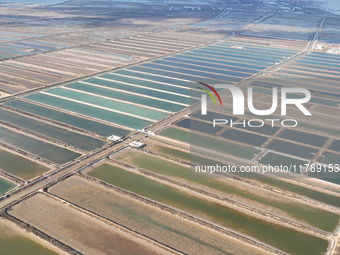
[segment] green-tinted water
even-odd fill
[[[107,136],[113,135],[122,136],[126,136],[131,131],[119,128],[104,124],[98,122],[83,118],[73,115],[58,111],[45,107],[39,106],[34,104],[19,100],[14,100],[4,104],[17,109],[18,109],[38,115],[44,117],[64,123],[80,128],[94,132],[100,135]]]
[[[156,99],[141,96],[141,95],[130,94],[125,92],[115,90],[108,88],[101,87],[90,85],[83,83],[77,82],[67,85],[68,88],[71,88],[92,93],[98,95],[104,96],[112,98],[129,102],[134,102],[134,103],[159,109],[168,111],[177,112],[185,107],[176,103],[168,102]]]
[[[6,180],[2,178],[0,178],[0,195],[5,193],[15,187],[15,184]]]
[[[200,148],[204,148],[228,154],[242,158],[253,159],[261,150],[237,144],[223,140],[218,139],[212,136],[211,137],[207,136],[201,135],[187,131],[171,127],[160,132],[160,135],[164,136],[184,142],[189,143],[190,141],[190,145],[196,146]]]
[[[305,196],[334,206],[340,207],[340,197],[334,196],[317,191],[313,190],[277,179],[272,178],[262,175],[254,173],[233,173],[245,178],[253,179],[260,182],[285,190]],[[188,132],[174,128],[170,127],[170,128],[164,130],[159,134],[167,137],[189,143],[190,137]],[[204,165],[216,165],[217,163],[221,164],[221,162],[204,158],[199,159],[196,163]],[[196,160],[199,158],[197,156]]]
[[[52,251],[24,236],[15,231],[15,227],[4,225],[6,224],[1,224],[0,220],[0,254],[9,255],[54,255],[58,253]]]
[[[173,157],[182,159],[188,161],[190,161],[190,153],[185,152],[178,150],[163,146],[159,145],[157,145],[153,147],[155,150],[162,154],[165,154]]]
[[[304,166],[304,164],[306,164],[310,161],[305,161],[278,154],[270,152],[271,153],[267,153],[259,162],[260,163],[273,166],[278,166],[282,165],[283,166],[288,166],[290,169],[291,167],[291,172],[294,172],[299,173],[300,171],[300,166]]]
[[[234,174],[244,178],[252,179],[265,184],[276,187],[280,189],[284,190],[304,196],[321,202],[340,207],[340,197],[331,195],[297,185],[277,179],[271,178],[262,174],[250,173],[239,173],[235,172]],[[200,157],[191,157],[191,160],[198,164],[209,165],[224,164],[218,161]]]
[[[127,190],[131,191],[159,202],[164,203],[177,208],[188,211],[201,217],[208,218],[214,222],[251,236],[253,236],[260,240],[276,247],[282,250],[295,255],[318,255],[326,251],[328,245],[327,241],[277,225],[262,220],[256,219],[237,211],[224,206],[218,203],[202,199],[196,196],[190,195],[178,189],[174,188],[137,174],[132,173],[111,165],[104,164],[89,172],[90,175]]]
[[[120,125],[127,127],[134,128],[132,129],[142,128],[149,125],[153,122],[117,113],[78,103],[73,102],[59,98],[39,93],[25,97],[28,99],[45,104],[60,108],[66,110],[81,114]]]
[[[15,154],[13,154],[7,151],[1,150],[0,151],[0,169],[1,169],[7,172],[23,179],[28,180],[40,175],[48,171],[49,170],[48,168],[44,166],[29,160],[25,158]]]
[[[120,111],[124,113],[132,114],[143,117],[152,119],[156,119],[156,120],[164,118],[168,116],[168,113],[158,111],[142,107],[136,107],[136,105],[125,103],[120,102],[113,100],[95,96],[80,92],[76,92],[74,91],[61,88],[57,88],[46,91],[47,93],[57,95],[76,100],[83,102],[92,104],[97,106],[101,106],[110,109]]]
[[[64,148],[59,147],[49,143],[44,142],[40,140],[18,133],[12,131],[6,128],[0,127],[0,141],[19,148],[46,159],[59,164],[63,164],[76,158],[80,156],[81,154],[74,152]]]
[[[218,179],[206,177],[200,178],[192,178],[190,175],[190,169],[186,167],[139,152],[129,151],[117,158],[125,162],[130,162],[138,167],[160,174],[172,177],[180,178],[193,183],[203,185],[212,189],[223,192],[227,194],[233,194],[279,209],[287,213],[297,219],[318,228],[328,231],[333,231],[337,225],[339,220],[339,215],[311,207],[304,204],[274,200],[267,197],[263,197],[227,184],[226,182],[222,182]]]
[[[79,148],[90,151],[100,147],[106,144],[106,142],[89,136],[84,135],[65,129],[43,122],[12,112],[0,109],[1,120],[11,124],[34,132],[40,134],[50,137]]]

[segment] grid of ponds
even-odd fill
[[[313,92],[313,102],[326,105],[334,106],[340,100],[340,90],[338,86],[338,81],[340,78],[339,69],[340,71],[340,59],[339,55],[318,52],[314,52],[299,59],[293,64],[281,69],[279,72],[254,83],[255,86],[264,88],[273,87],[289,86],[306,88]],[[327,103],[328,98],[332,102]],[[327,96],[327,100],[323,99]]]
[[[106,143],[102,140],[75,132],[65,131],[66,129],[40,121],[35,121],[23,115],[30,114],[93,132],[104,137],[111,135],[125,136],[134,129],[141,129],[169,116],[173,113],[177,112],[198,101],[200,96],[200,91],[191,88],[192,81],[199,81],[207,79],[226,82],[234,84],[296,53],[295,51],[268,47],[262,49],[252,45],[237,47],[230,43],[223,42],[137,65],[116,71],[103,74],[26,96],[24,100],[16,100],[8,102],[5,105],[25,113],[21,114],[10,111],[2,110],[1,114],[8,117],[2,120],[15,126],[52,138],[81,149],[89,151],[99,147]],[[8,44],[9,51],[26,51],[28,47],[39,47],[39,50],[50,50],[63,48],[61,44],[47,43],[34,40],[35,41],[12,44]],[[76,158],[80,154],[73,152],[66,157],[62,152],[69,149],[60,148],[60,157],[49,157],[43,152],[35,148],[33,153],[41,157],[57,163],[62,163]],[[52,58],[68,57],[77,53],[72,50],[54,53]],[[19,144],[10,139],[3,139],[3,141],[24,150],[28,150],[27,145]],[[196,120],[192,120],[198,123],[196,131],[207,132],[207,123]],[[88,49],[84,48],[82,58],[86,58],[88,54],[98,54],[91,52],[96,49]],[[267,138],[263,136],[246,133],[259,139],[264,142]],[[183,120],[177,124],[186,129],[188,120]],[[180,45],[172,41],[172,47],[178,49],[183,48],[184,44]],[[137,38],[136,41],[142,41],[148,44],[153,43],[144,38]],[[221,136],[231,139],[228,131]],[[45,62],[38,56],[35,63]],[[37,123],[43,124],[44,128],[38,130]],[[216,133],[222,130],[222,127],[216,127]],[[258,147],[260,142],[249,143]],[[59,64],[56,62],[52,64],[56,69]],[[44,74],[40,72],[41,80],[45,78]],[[30,65],[35,61],[25,60]],[[36,139],[37,143],[45,143],[41,140]],[[43,145],[47,147],[53,144],[47,143]],[[59,75],[50,73],[49,77]],[[160,38],[161,42],[168,40]],[[53,150],[59,150],[57,145]],[[14,131],[5,129],[9,133]],[[35,139],[30,136],[26,139]],[[108,45],[102,45],[103,49]],[[241,133],[243,131],[231,131]],[[111,52],[107,54],[116,54]],[[247,64],[244,63],[247,58]]]
[[[80,114],[89,116],[115,124],[122,127],[137,129],[142,128],[183,109],[199,99],[200,92],[190,88],[190,81],[200,79],[211,79],[234,83],[238,82],[268,67],[277,61],[283,60],[284,55],[295,54],[291,52],[283,53],[273,49],[267,48],[268,52],[259,51],[256,47],[250,47],[246,49],[236,49],[225,43],[220,43],[158,60],[149,62],[75,82],[59,88],[51,89],[25,98],[27,99]],[[242,62],[247,58],[251,58],[251,64],[246,65]],[[194,58],[190,60],[192,53]]]
[[[31,41],[23,42],[18,42],[7,44],[1,45],[0,48],[0,57],[4,59],[7,58],[22,56],[34,53],[38,53],[46,51],[50,51],[59,49],[68,47],[64,45],[47,43],[43,41],[35,40]],[[31,33],[30,36],[32,36]]]
[[[4,127],[0,127],[0,140],[4,143],[21,149],[22,150],[26,151],[55,163],[59,164],[63,164],[71,160],[78,158],[82,154],[58,146],[44,141],[12,130]]]
[[[60,111],[50,108],[20,100],[14,100],[9,102],[5,103],[5,105],[22,111],[46,118],[63,123],[79,128],[87,130],[98,134],[102,136],[109,136],[113,134],[120,136],[126,136],[131,131],[124,129],[85,118]]]
[[[257,25],[242,33],[242,35],[245,35],[253,37],[267,38],[271,38],[285,40],[298,40],[302,44],[306,43],[310,40],[318,25],[321,20],[322,16],[312,16],[308,14],[288,14],[276,13],[276,14]]]
[[[100,147],[106,144],[106,142],[89,136],[83,135],[73,131],[55,126],[44,122],[33,119],[17,113],[8,111],[6,110],[0,109],[1,121],[10,124],[19,128],[31,131],[40,135],[44,135],[62,142],[79,148],[88,151],[90,151]]]

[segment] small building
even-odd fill
[[[130,143],[129,142],[129,146],[137,148],[142,148],[146,146],[146,144],[140,142],[134,141]]]
[[[157,135],[152,131],[146,131],[146,134],[151,135]]]
[[[110,136],[106,138],[108,139],[105,140],[114,141],[115,142],[121,140],[121,137],[113,135]]]

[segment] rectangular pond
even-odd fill
[[[329,149],[335,151],[340,152],[340,140],[334,140],[329,147]]]
[[[269,194],[259,194],[255,193],[250,189],[244,189],[230,184],[223,178],[216,178],[206,175],[196,178],[192,174],[190,168],[158,157],[150,154],[142,153],[141,151],[125,150],[124,151],[115,155],[115,159],[120,161],[167,177],[179,179],[192,185],[197,187],[201,186],[224,193],[228,198],[229,195],[241,197],[246,199],[249,201],[253,201],[272,207],[276,208],[288,214],[294,218],[326,231],[333,231],[337,226],[340,216],[337,214],[312,207],[305,204],[296,202],[289,200],[273,198]],[[171,150],[172,155],[183,155],[183,152],[169,148],[166,148]],[[200,158],[203,162],[204,158]],[[233,197],[234,200],[238,198]]]
[[[21,128],[29,130],[42,135],[50,137],[70,145],[86,150],[90,151],[100,147],[106,144],[106,142],[89,136],[83,135],[73,131],[66,129],[61,128],[45,122],[40,121],[12,112],[0,109],[1,120]]]
[[[134,129],[142,128],[149,125],[153,122],[125,115],[110,111],[94,107],[84,104],[82,104],[63,99],[51,96],[45,94],[37,93],[26,97],[27,99],[48,105],[80,114],[102,120],[107,121],[111,123]]]
[[[15,132],[6,128],[0,127],[0,141],[31,153],[56,163],[58,164],[62,164],[75,159],[82,155],[72,151],[49,143]]]
[[[122,169],[108,164],[103,164],[90,171],[89,175],[105,181],[111,184],[138,194],[161,203],[163,203],[198,216],[216,223],[233,229],[239,232],[249,235],[289,253],[298,255],[313,254],[317,255],[327,250],[328,241],[312,236],[281,226],[262,220],[255,218],[220,204],[200,197],[196,195],[189,194],[179,189]]]
[[[303,165],[309,163],[309,161],[306,161],[298,159],[283,155],[271,152],[268,152],[259,162],[259,163],[273,166],[289,166],[287,167],[291,168],[291,172],[298,173],[300,172],[300,166],[304,167],[306,165]]]
[[[113,100],[82,92],[75,91],[64,88],[53,88],[44,92],[53,95],[61,96],[68,99],[75,100],[82,104],[89,104],[93,106],[98,106],[103,107],[109,110],[115,111],[122,112],[122,114],[130,114],[134,115],[138,118],[146,118],[158,120],[167,117],[168,113],[163,112],[147,108],[141,106],[135,107],[137,106],[129,103],[127,103]]]
[[[228,129],[228,130],[221,134],[221,137],[234,141],[245,143],[248,145],[260,146],[268,140],[268,138],[263,136],[242,131],[234,129]]]
[[[19,100],[15,100],[5,103],[5,105],[24,111],[53,120],[73,126],[93,132],[106,137],[112,135],[125,136],[132,131],[112,126],[91,120],[73,115],[63,112],[24,101]]]
[[[328,137],[317,135],[289,129],[286,129],[282,131],[278,136],[279,137],[294,141],[318,147],[321,147],[327,142],[328,138]]]
[[[16,185],[16,184],[5,179],[0,177],[0,195],[1,195],[9,191],[15,187]],[[0,249],[1,251],[1,247],[0,245]]]
[[[314,156],[318,151],[318,149],[315,149],[310,147],[299,145],[292,143],[275,139],[266,147],[269,149],[287,154],[307,159],[312,159]]]
[[[97,86],[85,83],[78,82],[67,85],[66,87],[99,95],[109,97],[115,99],[131,102],[142,105],[151,107],[162,110],[176,112],[183,109],[185,106],[178,104],[174,102],[170,102],[155,98],[146,97],[142,95],[138,95],[130,94],[125,92],[119,91],[106,87],[95,85]]]
[[[17,255],[23,254],[28,255],[35,255],[39,254],[44,255],[48,255],[67,254],[65,253],[60,253],[60,251],[55,248],[50,244],[36,237],[15,225],[11,222],[4,219],[0,219],[0,254]]]
[[[134,86],[111,80],[107,80],[98,78],[92,78],[88,79],[82,81],[87,82],[93,84],[115,89],[121,90],[123,92],[130,92],[139,94],[165,100],[170,101],[176,102],[184,104],[190,104],[189,91],[187,93],[187,97],[180,95],[172,94],[165,91],[159,91],[146,87],[140,87]]]
[[[198,134],[172,127],[170,127],[158,133],[163,136],[184,142],[196,147],[197,148],[192,148],[192,150],[208,149],[212,151],[229,154],[237,157],[252,160],[261,150],[249,146],[241,145],[227,141],[224,139],[220,139],[213,136],[202,135]]]
[[[13,153],[11,153],[5,150],[0,150],[0,169],[18,177],[27,180],[29,180],[33,178],[41,175],[50,170],[49,169],[49,168],[43,165],[39,164],[24,157]]]
[[[176,126],[181,127],[188,129],[190,130],[188,131],[196,131],[209,134],[214,134],[220,131],[224,127],[218,126],[213,127],[213,125],[208,123],[199,121],[197,120],[185,118],[179,121],[175,124]]]

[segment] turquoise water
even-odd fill
[[[170,66],[174,66],[176,67],[192,69],[197,71],[201,71],[215,73],[223,75],[238,77],[244,78],[250,76],[250,75],[245,73],[232,71],[230,70],[226,70],[225,68],[221,69],[213,68],[214,67],[209,67],[203,63],[201,64],[204,66],[199,66],[186,63],[170,62],[172,61],[164,60],[157,60],[152,63],[155,63]]]
[[[230,68],[245,68],[246,71],[250,73],[255,73],[258,71],[262,70],[264,68],[259,68],[259,66],[258,65],[254,65],[243,63],[236,63],[227,59],[223,60],[214,59],[210,59],[202,57],[186,55],[182,54],[178,54],[177,56],[176,54],[176,58],[181,59],[188,61],[196,61],[204,64],[205,63],[222,64],[220,65],[226,66],[226,69],[236,70]]]
[[[302,60],[298,60],[297,63],[303,63],[310,64],[318,66],[326,66],[340,68],[340,63],[338,64],[327,62],[323,62],[318,60],[306,59],[300,59]]]
[[[6,128],[0,127],[0,141],[2,142],[16,147],[29,152],[38,156],[59,164],[63,164],[76,158],[82,155],[64,148],[59,147],[55,145],[48,143],[42,141],[31,137],[26,136],[22,134],[14,132]]]
[[[324,74],[322,70],[322,75],[320,72],[318,75],[318,71],[316,71],[317,73],[303,73],[292,70],[284,70],[282,73],[290,75],[297,75],[310,78],[314,79],[313,78],[325,80],[336,81],[340,78],[338,77],[331,77],[326,76],[326,74],[325,72]]]
[[[168,111],[176,112],[184,108],[185,107],[174,103],[162,101],[160,100],[142,97],[143,96],[129,94],[109,89],[110,88],[105,88],[94,86],[89,85],[84,83],[72,83],[74,84],[67,85],[67,87],[100,95],[112,98],[114,98],[130,102],[134,102],[134,103],[156,108]]]
[[[3,58],[9,58],[13,56],[10,55],[2,54],[0,51],[0,57]]]
[[[55,139],[79,148],[90,151],[100,147],[106,144],[106,142],[92,137],[83,135],[72,131],[39,121],[33,119],[22,115],[0,109],[0,114],[2,122],[3,121],[11,124],[34,132],[38,134],[44,135]]]
[[[27,46],[36,48],[46,50],[55,50],[55,48],[54,47],[50,47],[36,44],[24,42],[19,42],[16,44]]]
[[[197,52],[193,53],[194,52],[190,52],[182,54],[185,56],[199,57],[204,58],[221,60],[226,61],[226,60],[242,64],[249,64],[254,65],[260,67],[267,67],[272,66],[272,63],[262,62],[260,62],[249,59],[246,60],[234,57],[229,56],[229,57],[224,56],[216,54],[211,54],[208,52],[200,52],[202,53]]]
[[[282,60],[284,56],[288,56],[291,54],[281,54],[272,52],[268,53],[264,52],[258,52],[246,50],[226,48],[222,47],[218,47],[210,46],[211,47],[206,47],[203,49],[216,52],[220,52],[237,56],[252,56],[252,57],[268,59],[273,60],[278,60],[278,59]]]
[[[168,85],[150,81],[148,81],[121,76],[113,74],[104,74],[106,75],[99,76],[101,77],[112,80],[118,82],[124,82],[129,83],[148,88],[153,88],[161,90],[166,91],[177,93],[183,95],[188,95],[190,94],[190,90],[188,88],[178,87]]]
[[[7,52],[11,54],[20,55],[28,54],[27,52],[21,51],[10,49],[0,47],[0,51],[5,52]]]
[[[307,65],[299,65],[297,66],[293,66],[290,68],[285,69],[286,73],[288,71],[293,71],[297,74],[304,75],[309,75],[309,73],[303,73],[306,72],[322,72],[322,74],[328,75],[339,76],[339,74],[337,72],[328,70],[321,67],[317,68],[313,68],[309,66],[307,69]],[[296,72],[299,71],[301,72]]]
[[[194,78],[192,77],[194,76],[180,73],[169,72],[161,70],[157,70],[145,67],[141,65],[139,66],[134,66],[129,69],[129,70],[139,72],[150,74],[157,76],[161,76],[169,78],[183,79],[184,80],[190,81]]]
[[[197,50],[198,53],[200,53],[212,55],[217,55],[221,57],[230,57],[240,59],[244,59],[245,62],[248,62],[248,60],[252,60],[256,62],[263,63],[269,62],[267,61],[273,62],[277,61],[277,58],[263,57],[263,58],[259,56],[260,57],[255,57],[239,54],[228,53],[224,53],[220,51],[214,50],[207,50],[203,48],[202,50]],[[284,58],[280,59],[283,60],[283,59]]]
[[[23,101],[18,100],[14,100],[4,104],[17,109],[18,109],[38,115],[44,117],[64,123],[80,128],[88,130],[104,136],[116,135],[119,136],[126,136],[131,131],[123,129],[104,124],[80,117],[51,109],[33,104]]]
[[[7,44],[2,46],[15,49],[20,49],[18,50],[22,49],[26,49],[26,47],[12,44]]]
[[[173,57],[169,57],[162,59],[166,61],[170,61],[173,63],[179,64],[179,63],[191,66],[191,67],[202,66],[213,68],[221,69],[227,71],[231,71],[241,73],[253,74],[257,72],[256,70],[245,68],[234,66],[226,65],[222,64],[218,64],[213,61],[213,62],[204,61],[192,60],[183,58]]]
[[[131,86],[132,85],[127,85],[117,82],[99,79],[97,78],[90,78],[92,79],[85,80],[83,81],[92,83],[111,88],[120,89],[120,90],[132,92],[144,95],[155,97],[161,99],[163,99],[186,104],[190,104],[190,98],[185,97],[157,91],[149,89],[145,87],[144,88]]]
[[[160,65],[160,64],[153,63],[149,62],[151,63],[146,63],[141,66],[138,67],[141,68],[145,67],[154,69],[154,72],[158,73],[162,73],[158,71],[160,70],[166,73],[171,76],[177,76],[181,74],[189,75],[190,79],[193,79],[190,77],[202,77],[214,79],[224,80],[228,80],[233,82],[237,82],[241,80],[241,78],[231,76],[227,75],[218,74],[200,70],[196,70],[184,69],[180,67]],[[171,72],[176,72],[174,73],[169,73]]]
[[[12,38],[4,37],[0,37],[0,40],[4,40],[9,41],[19,40],[20,39]]]
[[[339,104],[337,103],[339,102],[331,100],[327,99],[323,99],[315,96],[312,96],[311,100],[310,98],[310,102],[331,106],[335,107]],[[262,88],[254,87],[253,90],[254,92],[263,94],[272,95],[272,91],[266,88]]]
[[[68,46],[53,43],[44,41],[37,41],[31,40],[30,42],[39,44],[44,45],[48,45],[54,47],[56,47],[61,48],[66,47]]]
[[[272,47],[267,47],[252,45],[240,43],[224,42],[218,45],[235,46],[243,46],[247,49],[252,49],[258,51],[263,51],[276,52],[296,54],[299,52],[296,50],[284,49]]]
[[[117,74],[126,75],[126,76],[142,78],[156,81],[163,82],[175,85],[186,87],[190,87],[190,81],[186,81],[180,80],[174,78],[168,77],[164,77],[158,76],[151,74],[135,72],[129,69],[123,69],[125,70],[120,70],[114,73]]]
[[[52,94],[57,95],[84,102],[96,105],[123,112],[124,113],[134,114],[135,115],[156,120],[164,118],[168,116],[168,113],[162,112],[141,107],[137,107],[131,104],[120,102],[109,99],[104,98],[91,95],[62,88],[57,88],[49,90],[45,92]]]
[[[49,105],[60,108],[66,110],[85,115],[95,118],[110,122],[111,123],[116,124],[135,129],[142,128],[151,124],[152,122],[144,120],[105,110],[86,105],[81,104],[58,98],[51,96],[45,95],[40,93],[38,94],[34,94],[27,97],[26,98],[31,100]]]
[[[211,23],[206,22],[202,22],[200,23],[196,23],[189,26],[191,26],[202,27],[210,25]]]

